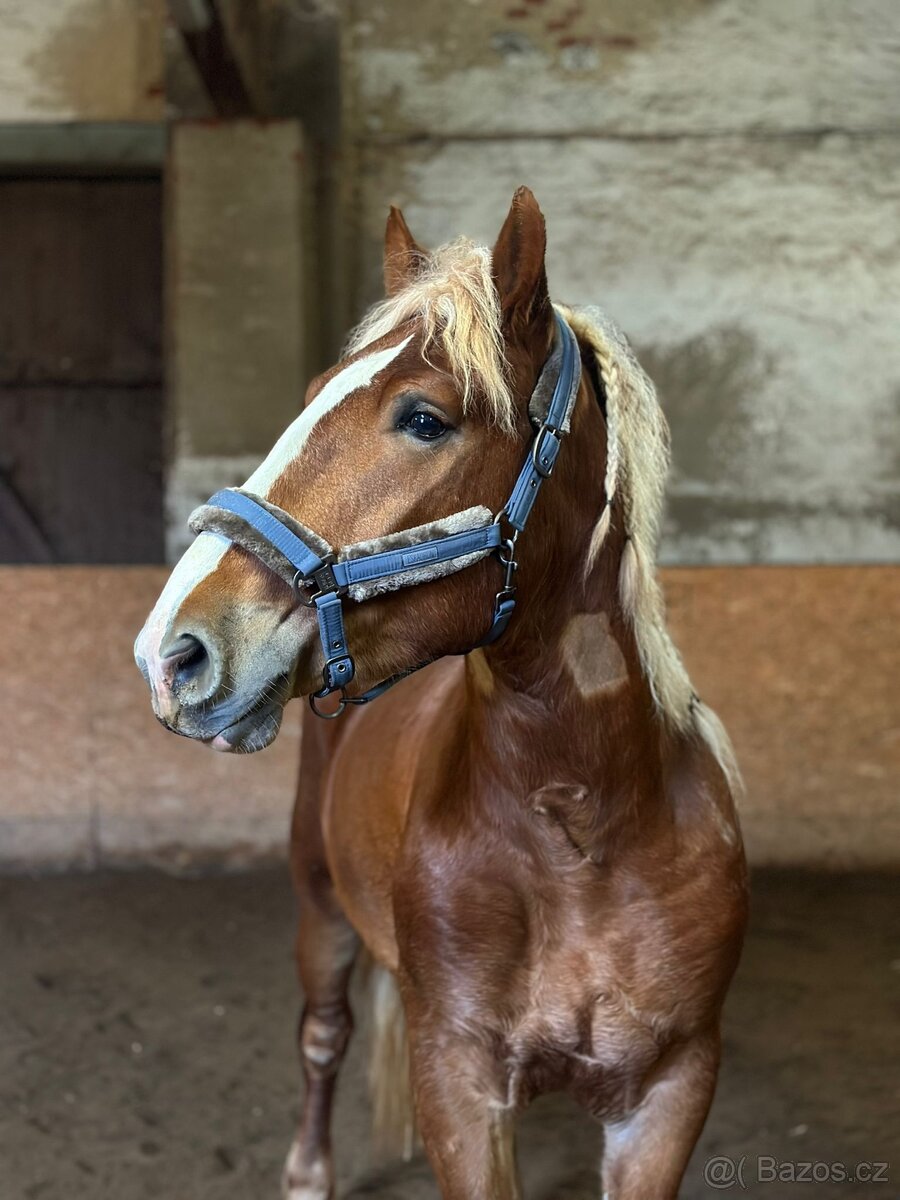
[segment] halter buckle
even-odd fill
[[[542,479],[550,478],[560,450],[563,434],[559,429],[545,422],[540,427],[536,435],[532,447],[531,456],[533,468]]]
[[[347,589],[339,585],[333,571],[336,559],[333,554],[323,559],[321,565],[308,576],[302,577],[299,571],[294,575],[292,585],[300,600],[305,606],[310,608],[315,607],[315,601],[319,597],[333,593],[341,595],[345,594]],[[307,592],[305,597],[301,593],[301,588]]]

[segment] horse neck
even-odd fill
[[[503,639],[467,658],[468,725],[473,761],[497,783],[522,797],[556,784],[599,792],[611,806],[617,801],[632,814],[660,796],[662,730],[640,662],[635,637],[619,601],[619,568],[626,540],[619,513],[614,512],[604,544],[590,569],[585,570],[591,535],[602,510],[606,435],[601,409],[585,372],[573,416],[572,429],[563,446],[555,473],[545,484],[519,546],[518,609]]]

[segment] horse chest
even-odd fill
[[[471,1030],[499,1049],[500,1067],[507,1075],[510,1092],[521,1095],[590,1080],[591,1095],[605,1097],[613,1107],[646,1074],[672,1036],[664,998],[648,978],[653,973],[641,950],[603,886],[591,880],[559,881],[538,890],[528,871],[521,873],[488,849],[480,865],[477,853],[468,854],[469,870],[455,873],[451,860],[430,859],[430,886],[422,889],[421,860],[416,860],[415,886],[400,889],[399,959],[451,1025]]]
[[[558,1072],[560,1084],[590,1080],[592,1093],[612,1100],[620,1091],[645,1075],[671,1036],[671,1028],[657,996],[643,987],[642,973],[620,953],[613,931],[609,936],[577,919],[575,928],[557,927],[556,934],[532,947],[530,968],[519,990],[519,1012],[506,1037],[509,1059],[521,1070],[523,1086],[527,1087],[531,1079],[539,1080],[550,1062]]]

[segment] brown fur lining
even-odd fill
[[[561,367],[562,359],[562,345],[560,335],[557,335],[554,341],[553,348],[541,372],[529,402],[529,418],[535,426],[539,426],[547,416]],[[565,432],[569,431],[571,416],[574,405],[571,397],[561,428]],[[576,393],[579,385],[579,374],[576,370],[576,378],[573,387]]]
[[[239,516],[218,506],[202,505],[191,514],[188,524],[194,533],[212,532],[231,539],[253,554],[289,584],[293,581],[295,569],[288,559]],[[432,522],[351,545],[340,552],[340,560],[356,559],[371,554],[414,546],[435,538],[489,525],[492,519],[490,510],[483,506],[476,506]],[[354,584],[347,591],[352,600],[361,601],[379,594],[446,576],[473,564],[488,554],[490,550],[481,550],[444,563],[427,563],[372,582]],[[323,558],[332,553],[332,548],[317,534],[275,506],[252,493],[244,493],[262,506],[307,544],[313,552]]]
[[[290,561],[238,515],[216,506],[206,504],[197,508],[191,515],[188,522],[190,529],[197,534],[204,531],[217,533],[233,540],[260,559],[264,564],[290,584],[297,570]],[[316,533],[292,518],[282,510],[251,493],[242,492],[268,511],[309,546],[312,551],[323,558],[331,553],[331,547]]]
[[[357,543],[344,549],[339,556],[343,560],[355,559],[370,554],[418,545],[431,539],[489,525],[493,519],[490,510],[483,506],[476,506],[441,519],[395,533]],[[424,564],[372,582],[351,585],[348,593],[352,600],[361,601],[373,596],[446,576],[473,564],[488,554],[490,550],[482,550],[447,562]]]

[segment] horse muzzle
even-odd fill
[[[191,633],[183,633],[163,643],[158,654],[146,657],[136,649],[136,662],[150,689],[155,717],[171,732],[202,742],[219,751],[248,753],[265,748],[274,740],[281,726],[284,708],[291,694],[289,673],[285,672],[249,687],[237,687],[224,669],[222,655],[209,641]]]

